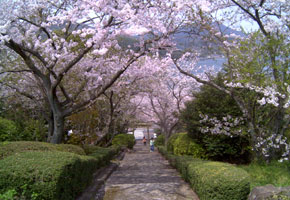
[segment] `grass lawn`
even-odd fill
[[[251,191],[254,187],[258,186],[261,186],[269,184],[271,184],[278,187],[283,186],[290,186],[290,162],[285,162],[281,163],[277,162],[273,162],[269,164],[261,164],[253,163],[249,165],[241,165],[237,166],[245,170],[250,174],[251,180]]]

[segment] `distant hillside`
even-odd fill
[[[176,33],[171,36],[176,45],[179,50],[174,52],[173,57],[177,58],[181,57],[183,53],[187,51],[196,50],[200,52],[200,61],[197,65],[204,66],[202,65],[209,66],[214,66],[217,70],[221,68],[225,60],[219,53],[217,46],[208,43],[201,38],[206,35],[206,32],[198,32],[198,30],[193,27],[181,27]],[[127,49],[129,48],[134,50],[138,50],[137,43],[138,45],[138,40],[139,36],[122,35],[118,40],[121,47]],[[225,26],[221,25],[220,30],[225,34],[234,34],[238,35],[243,36],[243,32],[236,31]],[[166,54],[166,51],[160,49],[160,55],[162,56]],[[208,59],[208,56],[212,56],[216,59]],[[209,46],[210,44],[210,48],[208,48]]]

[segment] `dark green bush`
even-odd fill
[[[88,155],[95,152],[96,151],[101,148],[103,148],[95,145],[90,145],[86,144],[82,146],[83,150],[85,151],[86,155]]]
[[[156,145],[154,146],[164,146],[165,144],[165,136],[163,134],[159,135],[156,139],[154,144]]]
[[[195,163],[200,162],[204,162],[202,163],[208,162],[208,161],[195,158],[191,156],[178,156],[175,158],[176,168],[180,173],[183,179],[187,181],[188,182],[190,182],[188,172],[188,167],[190,163],[195,162]]]
[[[249,144],[249,140],[246,136],[240,135],[242,136],[236,136],[230,137],[223,135],[211,135],[202,139],[202,143],[209,159],[217,161],[222,161],[239,164],[242,163],[249,163],[250,161],[251,153],[251,149]]]
[[[18,133],[17,127],[15,123],[13,121],[0,117],[0,142],[5,141],[7,141],[18,140],[20,137]]]
[[[74,153],[80,155],[86,155],[85,151],[80,146],[69,144],[57,144],[55,145],[56,149],[56,150],[66,152]]]
[[[91,156],[98,160],[100,165],[103,166],[109,163],[112,158],[119,152],[120,148],[118,146],[114,146],[107,148],[100,147],[96,146],[85,145],[84,148],[87,153],[88,156]]]
[[[55,151],[53,152],[41,152],[35,151],[33,152],[26,152],[13,155],[0,160],[0,193],[4,195],[8,191],[16,190],[18,196],[22,196],[26,199],[35,199],[58,200],[68,200],[75,199],[91,181],[92,175],[98,166],[96,159],[88,156],[82,156],[71,153]]]
[[[246,200],[248,195],[250,191],[250,180],[249,175],[245,171],[233,166],[229,164],[218,162],[191,162],[188,166],[187,173],[189,181],[201,200],[207,200],[211,199],[220,200]]]
[[[189,137],[187,133],[179,133],[172,136],[169,140],[167,147],[169,149],[173,152],[174,155],[191,155],[196,158],[206,158],[205,150],[191,138]]]
[[[134,135],[128,134],[119,134],[115,136],[112,141],[112,144],[118,146],[124,146],[128,148],[132,149],[135,143],[135,139]]]
[[[0,159],[2,159],[8,156],[18,153],[29,151],[58,151],[69,152],[81,155],[85,155],[85,154],[84,150],[80,147],[74,145],[64,144],[59,144],[57,145],[49,143],[41,142],[20,141],[19,141],[15,141],[17,142],[4,142],[0,143]]]
[[[111,146],[107,148],[102,147],[94,145],[83,145],[82,147],[84,150],[87,156],[88,155],[94,153],[97,151],[101,151],[105,149],[112,151],[115,154],[119,153],[120,149],[120,146],[114,145],[115,146]]]
[[[207,162],[207,161],[195,158],[192,156],[177,156],[172,154],[166,150],[166,147],[162,146],[158,146],[158,150],[169,162],[171,166],[177,169],[180,173],[183,179],[189,182],[188,177],[188,171],[187,169],[189,164],[194,161],[196,162],[198,161],[203,162]]]

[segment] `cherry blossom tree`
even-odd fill
[[[69,119],[75,119],[69,123],[73,130],[73,134],[83,137],[86,135],[90,138],[95,137],[94,143],[101,145],[109,145],[114,136],[119,133],[127,132],[129,127],[133,127],[138,121],[137,116],[138,108],[141,106],[143,98],[138,99],[146,86],[149,79],[154,75],[156,76],[159,73],[162,73],[162,68],[156,67],[152,69],[152,63],[147,61],[152,59],[144,57],[137,62],[120,77],[111,88],[110,88],[96,101],[91,104],[88,110],[69,118]],[[96,113],[94,119],[90,119],[98,126],[90,127],[93,128],[93,134],[86,134],[91,131],[84,131],[88,127],[83,127],[90,122],[82,122],[82,120],[77,117],[85,118],[84,113]],[[155,69],[159,69],[158,73]],[[144,73],[144,71],[148,71],[148,73]],[[81,120],[81,124],[77,123]],[[141,67],[143,70],[139,70]]]
[[[135,96],[140,93],[140,89],[139,89],[141,82],[143,78],[142,76],[137,76],[133,78],[130,72],[136,70],[135,67],[133,67],[123,75],[116,83],[116,84],[104,93],[103,98],[106,103],[107,107],[104,109],[106,110],[101,117],[105,117],[105,127],[102,133],[101,139],[97,142],[99,143],[101,142],[109,145],[114,136],[119,133],[123,133],[127,131],[132,122],[136,119],[136,112],[140,103],[133,100]]]
[[[146,66],[154,66],[155,71],[149,72],[150,76],[146,78],[144,83],[142,87],[141,93],[136,97],[137,101],[142,101],[138,110],[138,117],[141,122],[151,123],[156,125],[161,128],[161,132],[165,135],[166,141],[175,132],[180,124],[180,119],[179,115],[181,110],[184,106],[185,101],[190,100],[190,89],[196,82],[189,79],[178,73],[179,72],[172,67],[172,63],[170,59],[157,57],[158,58],[147,58],[144,64]]]
[[[0,5],[1,12],[0,31],[0,37],[1,49],[14,52],[19,62],[6,72],[16,72],[30,73],[43,91],[42,96],[48,104],[48,110],[52,113],[53,123],[53,130],[52,143],[60,143],[63,135],[64,121],[66,117],[83,109],[106,92],[126,70],[132,66],[140,57],[158,52],[158,49],[166,49],[172,44],[168,41],[169,35],[175,31],[183,21],[184,14],[179,14],[181,7],[173,2],[153,1],[118,1],[102,0],[98,1],[82,0],[75,1],[65,0],[60,1],[56,0],[48,1],[44,0],[38,1],[3,1]],[[138,43],[134,49],[123,49],[119,46],[117,38],[123,34],[138,36]],[[25,80],[25,75],[21,75],[21,79]]]

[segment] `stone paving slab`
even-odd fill
[[[198,200],[197,196],[187,183],[182,180],[178,172],[169,165],[168,161],[161,156],[158,152],[149,152],[149,145],[145,146],[139,140],[134,147],[133,152],[127,153],[117,169],[107,180],[104,187],[105,194],[103,200]]]

